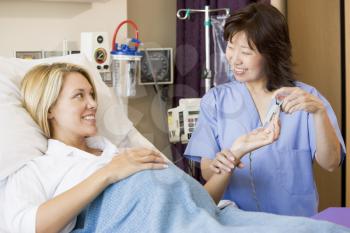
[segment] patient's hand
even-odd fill
[[[263,146],[270,144],[276,140],[278,139],[280,132],[280,124],[279,117],[275,116],[266,128],[258,128],[249,133],[238,138],[236,140],[233,144],[231,148],[232,153],[239,157],[238,158],[238,159],[242,158],[244,155],[257,149]]]
[[[116,156],[103,168],[107,175],[109,185],[110,184],[114,183],[131,175],[140,171],[150,169],[163,169],[168,167],[167,162],[159,153],[153,150],[141,148],[142,149],[128,149],[121,152]]]
[[[210,167],[213,172],[217,173],[221,173],[221,171],[227,172],[231,172],[233,168],[238,167],[243,167],[244,165],[239,161],[244,155],[261,147],[270,144],[275,141],[279,137],[280,131],[280,124],[278,116],[275,116],[267,128],[258,128],[247,134],[243,135],[236,139],[232,146],[229,150],[222,150],[221,152],[217,153],[215,159],[211,161]]]

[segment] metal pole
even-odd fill
[[[204,10],[200,9],[181,9],[177,11],[177,17],[182,20],[188,19],[190,15],[190,13],[194,13],[203,12],[205,13],[204,28],[205,26],[205,62],[205,68],[201,77],[205,79],[205,92],[208,92],[209,90],[212,86],[212,72],[210,66],[210,28],[211,24],[210,17],[210,13],[213,12],[225,11],[226,16],[228,16],[230,11],[230,9],[229,8],[225,8],[215,9],[210,10],[208,5],[206,5]],[[180,13],[184,13],[183,15]]]
[[[205,48],[205,53],[206,63],[204,77],[205,75],[205,92],[208,92],[211,87],[212,83],[212,77],[210,65],[210,26],[211,24],[209,16],[209,5],[205,6]]]

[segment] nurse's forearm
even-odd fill
[[[210,163],[211,160],[209,160],[205,162],[201,162],[201,174],[205,181],[208,181],[211,177],[214,173],[215,174],[209,167]]]
[[[330,121],[326,110],[325,109],[313,114],[314,123],[316,138],[316,160],[320,166],[329,171],[332,171],[338,167],[340,162],[340,144],[334,129]]]
[[[216,204],[218,204],[222,197],[230,181],[230,177],[232,176],[232,171],[230,172],[222,172],[219,174],[213,174],[204,186],[204,187],[208,192],[213,199]]]
[[[85,180],[69,190],[46,202],[40,206],[37,212],[36,223],[36,233],[42,233],[58,232],[64,227],[76,216],[80,213],[82,209],[86,206],[104,190],[109,184],[104,173],[102,169],[100,169]]]

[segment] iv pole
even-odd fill
[[[177,17],[181,20],[183,20],[188,19],[191,13],[199,13],[204,12],[205,14],[204,24],[205,28],[205,60],[206,62],[202,77],[203,78],[205,79],[205,92],[208,92],[209,90],[212,86],[212,72],[210,66],[210,35],[210,29],[211,23],[209,15],[212,11],[213,12],[225,11],[227,17],[229,14],[230,10],[229,8],[211,9],[210,9],[208,5],[206,5],[204,10],[202,9],[181,9],[177,11]],[[189,161],[192,172],[195,167],[195,163],[191,160]],[[185,12],[184,16],[181,16],[181,12]]]
[[[202,9],[181,9],[177,11],[177,17],[181,20],[183,20],[188,19],[191,13],[197,13],[204,12],[205,14],[204,24],[205,28],[205,56],[206,60],[205,69],[203,73],[203,77],[205,80],[205,92],[209,92],[208,91],[212,86],[212,72],[210,66],[210,38],[209,36],[211,23],[209,15],[210,13],[215,12],[225,11],[227,17],[229,15],[230,9],[228,8],[210,9],[208,5],[206,5],[204,10]],[[184,16],[180,16],[182,12],[186,12]]]

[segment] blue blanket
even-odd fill
[[[168,169],[153,171],[143,171],[110,186],[87,207],[79,217],[76,228],[73,232],[80,233],[102,232],[107,233],[188,233],[244,233],[262,232],[271,233],[277,232],[292,233],[300,232],[311,233],[319,233],[328,232],[337,233],[350,232],[349,229],[324,221],[319,221],[306,218],[281,216],[270,214],[244,211],[231,207],[227,207],[222,210],[218,209],[215,204],[202,185],[176,167],[172,165]]]

